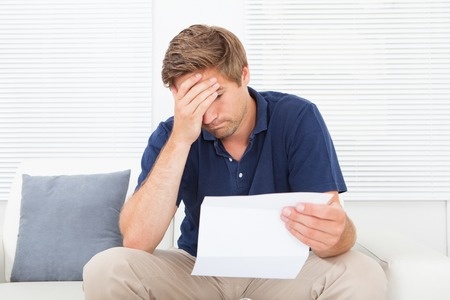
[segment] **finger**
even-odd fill
[[[188,114],[201,115],[202,117],[208,108],[217,97],[218,95],[217,90],[220,86],[217,82],[210,86],[206,89],[202,91],[192,99],[189,98],[192,96],[186,95],[183,100],[179,100],[174,104],[181,109],[182,109]]]
[[[339,223],[331,221],[318,219],[318,218],[302,215],[300,215],[298,219],[294,220],[290,220],[286,222],[286,226],[292,233],[297,235],[299,234],[308,239],[313,240],[327,244],[332,244],[336,242],[339,238],[342,232],[341,227]]]
[[[333,237],[327,233],[311,229],[305,226],[298,225],[293,227],[286,225],[289,232],[301,242],[307,245],[313,249],[324,249],[329,246],[328,242],[333,242]]]
[[[336,203],[340,205],[339,195],[337,191],[329,191],[331,192],[326,192],[326,194],[331,194],[332,196],[332,197],[328,202],[328,204],[331,204]]]
[[[344,212],[339,213],[335,213],[333,218],[329,218],[327,219],[311,215],[300,213],[297,210],[297,208],[285,207],[282,212],[282,219],[288,226],[293,228],[301,232],[303,232],[307,229],[315,230],[326,233],[332,235],[339,235],[341,231],[342,225],[345,221],[346,216]],[[328,205],[328,209],[334,210],[336,208],[330,208]],[[307,228],[302,228],[302,226],[305,227]]]
[[[328,241],[330,239],[325,236],[320,236],[308,234],[305,234],[293,228],[288,228],[289,232],[302,243],[308,246],[312,249],[319,250],[327,249],[330,246],[325,242],[323,241]]]
[[[292,211],[289,217],[282,217],[288,227],[292,228],[301,232],[304,232],[309,229],[324,232],[329,232],[330,230],[334,231],[333,227],[335,227],[335,222],[331,220],[321,219],[314,216],[307,215],[298,213],[293,207]]]
[[[183,98],[195,84],[199,82],[202,77],[202,74],[198,73],[188,77],[185,81],[181,82],[181,83],[178,87],[174,86],[171,90],[176,100],[179,100]]]
[[[339,216],[341,209],[342,208],[332,204],[322,204],[304,203],[300,203],[295,206],[295,211],[301,214],[305,215],[314,216],[314,217],[326,220],[336,220]]]
[[[203,116],[206,112],[207,110],[218,96],[217,87],[218,89],[218,83],[217,86],[213,86],[209,89],[203,93],[194,101],[193,100],[193,105],[196,105],[195,108],[194,112]],[[206,98],[202,98],[205,96],[202,94],[206,94]]]
[[[217,79],[214,77],[200,82],[196,84],[185,94],[184,99],[189,103],[195,100],[200,100],[201,101],[203,100],[219,88],[219,84],[217,83]]]
[[[192,76],[180,84],[177,93],[174,98],[178,102],[182,102],[183,105],[187,105],[200,96],[202,101],[203,100],[212,93],[210,88],[213,87],[218,88],[217,83],[217,78],[213,77],[206,80],[200,81],[198,76],[194,74],[193,78]]]

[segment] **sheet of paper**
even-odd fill
[[[331,194],[317,193],[278,193],[249,196],[205,197],[201,209],[197,259],[191,275],[208,276],[235,277],[270,278],[291,279],[296,277],[309,255],[309,247],[301,243],[287,231],[283,222],[280,218],[282,208],[286,206],[294,206],[300,202],[319,203],[326,203],[331,198]]]

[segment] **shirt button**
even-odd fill
[[[231,162],[234,160],[230,157],[229,160]]]
[[[243,173],[239,173],[238,176],[240,178],[242,178],[243,177]]]

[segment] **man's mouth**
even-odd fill
[[[211,123],[207,125],[206,124],[206,128],[212,131],[213,131],[217,130],[223,126],[223,122],[213,122],[215,123]]]

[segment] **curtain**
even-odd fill
[[[259,90],[279,90],[296,94],[317,104],[323,115],[333,138],[348,187],[347,199],[369,200],[386,199],[425,200],[429,199],[448,200],[450,193],[450,1],[367,0],[338,2],[318,0],[283,0],[279,1],[245,0],[245,41],[249,59],[251,78],[250,85]]]
[[[58,157],[139,157],[146,143],[151,127],[152,49],[152,6],[150,0],[20,0],[16,1],[0,0],[0,200],[5,200],[16,168],[21,160],[29,158]]]

